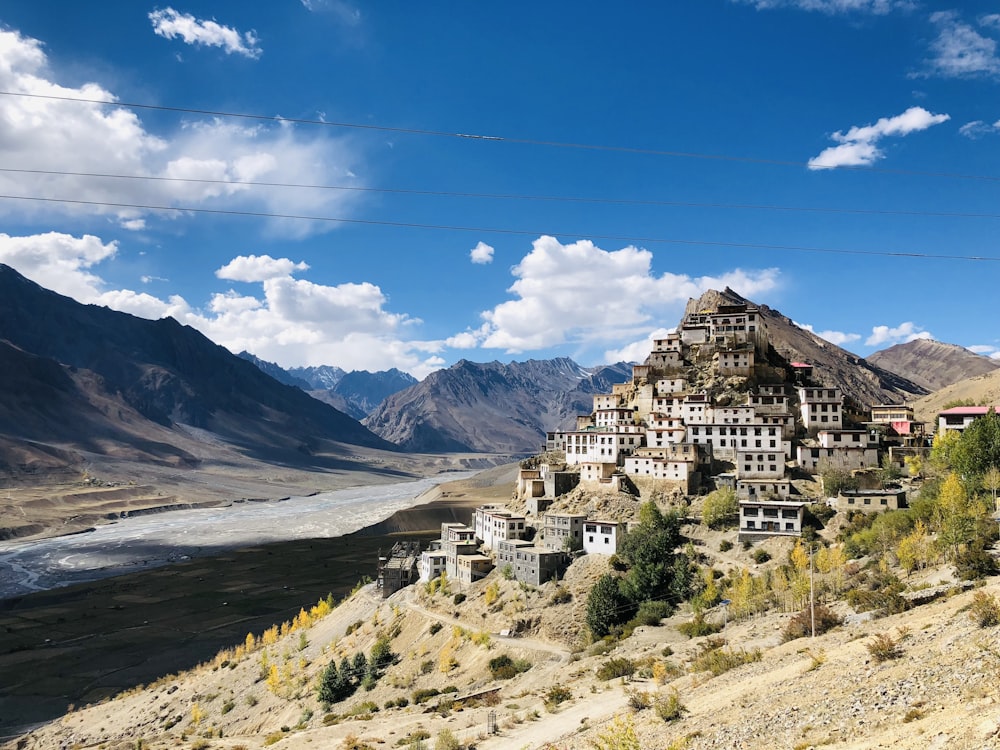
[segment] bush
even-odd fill
[[[545,704],[547,709],[551,712],[560,704],[572,698],[572,693],[569,689],[559,685],[555,685],[549,689],[545,696]]]
[[[956,574],[963,580],[976,580],[995,575],[999,572],[996,560],[981,547],[973,547],[960,552],[955,561]]]
[[[434,745],[434,750],[459,750],[461,746],[457,738],[452,731],[446,728],[439,732]]]
[[[466,594],[460,592],[454,595],[453,600],[454,605],[459,605],[467,599]]]
[[[861,612],[880,610],[887,614],[897,614],[908,610],[911,606],[910,602],[896,591],[888,590],[872,591],[860,589],[853,589],[847,592],[846,600],[856,611]]]
[[[564,586],[560,585],[555,590],[549,599],[550,603],[555,605],[570,602],[572,599],[572,593]]]
[[[633,628],[643,626],[659,626],[662,619],[666,618],[672,613],[673,609],[672,605],[667,602],[661,601],[645,601],[640,604],[636,614],[628,624]]]
[[[423,703],[432,697],[439,695],[441,691],[435,688],[423,688],[415,691],[412,696],[412,699],[415,704],[419,704]]]
[[[807,607],[791,619],[782,634],[782,641],[786,642],[811,635],[813,622],[815,619],[815,635],[820,635],[842,624],[844,620],[823,605],[816,605],[814,609],[814,618],[809,607]]]
[[[531,662],[521,659],[515,660],[506,655],[501,655],[490,660],[488,666],[492,676],[496,679],[510,679],[522,672],[524,672],[531,668]]]
[[[981,628],[992,627],[1000,624],[1000,605],[995,596],[979,591],[974,594],[972,603],[970,607],[970,615],[975,623]]]
[[[706,621],[702,612],[698,612],[692,620],[678,625],[677,630],[682,634],[689,638],[700,637],[717,633],[723,629],[721,625],[710,623]]]
[[[745,664],[760,661],[762,657],[761,651],[757,649],[748,652],[744,649],[736,650],[722,648],[723,641],[719,639],[712,639],[702,645],[702,651],[692,662],[691,667],[693,671],[708,671],[714,676],[718,676],[730,670]]]
[[[672,722],[681,719],[688,710],[681,702],[677,691],[673,689],[668,696],[659,696],[654,704],[654,708],[658,716],[666,722]]]
[[[886,633],[880,634],[876,634],[870,642],[866,644],[866,648],[874,659],[879,663],[893,659],[899,658],[904,654],[898,642]]]
[[[429,634],[433,635],[440,631],[443,627],[441,622],[436,621],[432,623],[429,629]]]
[[[719,545],[719,552],[727,552],[733,549],[733,543],[728,540],[722,540]]]
[[[635,672],[637,667],[634,661],[625,657],[617,657],[609,660],[602,664],[597,671],[597,677],[602,680],[608,680],[620,677],[631,677]]]
[[[758,564],[762,564],[767,562],[767,561],[771,560],[771,556],[765,549],[759,548],[753,551],[751,556],[754,562]]]

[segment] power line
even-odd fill
[[[546,235],[653,244],[666,244],[737,249],[755,249],[777,251],[888,257],[974,261],[1000,261],[1000,257],[939,254],[915,251],[881,251],[758,243],[598,234],[574,232],[560,232],[549,230],[527,230],[365,219],[290,214],[229,209],[216,209],[157,205],[0,194],[0,199],[146,210],[262,218],[266,218],[407,228],[530,236]]]
[[[132,102],[5,91],[0,91],[0,96],[6,96],[94,104],[126,108],[200,115],[308,125],[482,141],[488,141],[557,148],[620,153],[780,166],[850,170],[907,176],[920,176],[1000,182],[1000,176],[898,169],[865,165],[843,165],[752,157],[612,145],[590,144],[514,137],[498,135],[475,134],[327,120],[287,117]]]
[[[358,192],[364,192],[437,197],[564,202],[618,205],[641,205],[671,207],[782,211],[788,212],[930,217],[1000,219],[1000,213],[954,212],[917,210],[873,209],[797,206],[712,202],[676,201],[653,199],[623,199],[596,197],[432,190],[296,183],[142,175],[13,168],[0,167],[0,172],[6,173],[116,179],[159,182],[182,182],[187,183]]]

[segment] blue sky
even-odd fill
[[[957,343],[988,355],[1000,352],[992,288],[1000,269],[1000,1],[945,3],[898,0],[690,0],[668,3],[354,3],[331,0],[60,3],[8,0],[0,12],[0,260],[64,295],[151,318],[172,315],[234,351],[245,349],[286,366],[330,364],[352,369],[403,368],[419,377],[463,358],[479,361],[569,356],[586,365],[645,356],[650,336],[676,324],[688,297],[726,284],[862,356],[919,335]]]

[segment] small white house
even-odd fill
[[[583,549],[588,554],[616,554],[620,543],[620,535],[623,530],[617,522],[607,521],[593,521],[589,520],[584,522],[583,529]]]

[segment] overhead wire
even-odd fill
[[[499,228],[337,217],[304,215],[259,211],[203,208],[61,198],[0,194],[0,200],[15,200],[144,210],[308,221],[469,232],[492,234],[574,237],[630,242],[743,249],[865,256],[1000,262],[1000,257],[942,254],[917,251],[885,251],[743,242],[568,232],[548,230]]]
[[[1000,219],[999,213],[957,212],[918,210],[845,208],[816,206],[683,201],[658,199],[629,199],[577,196],[433,190],[305,183],[295,183],[150,175],[135,175],[115,173],[87,172],[0,167],[0,173],[116,179],[141,181],[279,188],[378,193],[435,197],[587,203],[595,204],[773,211],[815,213],[947,218]]]
[[[1000,182],[1000,176],[901,169],[864,165],[827,164],[768,158],[601,144],[591,144],[490,134],[479,134],[319,119],[289,117],[114,100],[8,91],[0,91],[0,96],[17,97],[101,105],[125,108],[273,122],[439,137],[592,151],[600,151],[681,158],[772,165],[822,170],[827,169],[849,170],[909,176],[920,176]]]

